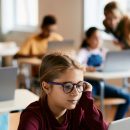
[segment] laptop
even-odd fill
[[[110,51],[120,51],[121,49],[121,47],[113,43],[115,42],[112,40],[105,40],[107,39],[103,40],[102,46]]]
[[[0,67],[0,101],[2,101],[13,100],[14,98],[16,86],[17,69],[17,67],[12,67],[13,66],[9,67]]]
[[[107,53],[106,58],[102,67],[101,68],[97,68],[97,71],[108,72],[122,72],[130,70],[130,50],[125,50],[121,51],[111,51]]]
[[[75,49],[75,45],[73,40],[64,40],[62,41],[52,41],[48,42],[48,50],[46,51],[50,52],[63,51],[64,52],[65,51],[74,50]]]
[[[130,130],[130,117],[122,119],[115,121],[111,122],[109,126],[108,130]]]
[[[102,47],[107,49],[111,51],[118,51],[122,49],[117,45],[113,44],[115,43],[113,42],[118,40],[110,33],[106,33],[105,31],[101,30],[100,29],[100,33],[102,41]]]

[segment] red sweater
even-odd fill
[[[91,92],[84,92],[79,102],[74,110],[69,110],[66,112],[66,116],[64,122],[61,124],[57,121],[53,114],[50,110],[48,106],[47,101],[42,101],[40,100],[30,104],[22,113],[20,119],[18,130],[106,130],[108,129],[108,125],[103,121],[103,117],[100,111],[94,106]]]

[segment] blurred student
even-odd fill
[[[39,101],[32,103],[22,112],[19,125],[18,130],[107,130],[107,126],[103,119],[101,112],[95,107],[93,103],[92,92],[92,86],[88,83],[84,81],[83,80],[83,71],[80,65],[76,62],[67,56],[66,55],[62,55],[58,53],[53,53],[55,54],[50,54],[45,56],[42,61],[42,63],[40,69],[40,79],[41,89],[42,93],[40,98]]]
[[[14,57],[15,58],[28,57],[32,58],[33,57],[42,58],[43,55],[47,52],[48,42],[51,41],[62,41],[63,39],[63,38],[60,34],[56,33],[57,27],[57,20],[55,16],[53,15],[46,15],[43,19],[42,23],[41,24],[41,31],[40,33],[29,38],[27,40],[22,46],[19,51]],[[38,85],[39,87],[38,83],[39,85],[38,79],[38,75],[39,65],[31,65],[31,75],[33,78],[33,80],[31,82],[31,88],[32,86],[34,90]],[[26,83],[21,83],[24,84]],[[22,75],[21,77],[23,77]]]
[[[104,14],[105,18],[103,22],[103,23],[105,27],[105,32],[113,35],[116,37],[116,33],[115,33],[117,26],[121,19],[123,15],[123,14],[118,4],[119,3],[117,3],[113,1],[111,2],[109,2],[104,8]]]
[[[102,66],[105,59],[106,53],[107,51],[105,49],[101,48],[100,43],[100,35],[99,31],[96,27],[92,27],[88,29],[85,34],[86,34],[86,38],[85,39],[87,45],[86,46],[86,47],[80,49],[78,55],[77,54],[77,59],[80,63],[84,65],[87,72],[88,71],[92,72],[96,71],[96,68]],[[108,84],[105,84],[105,87],[104,94],[106,98],[111,97],[123,98],[126,102],[123,104],[119,105],[117,111],[115,115],[114,120],[116,120],[120,119],[124,117],[129,107],[130,103],[130,94],[123,90],[118,87],[113,86]],[[100,83],[99,81],[84,79],[87,81],[91,83],[93,87],[93,95],[95,96],[100,95],[100,90],[101,88]]]
[[[43,19],[41,26],[41,31],[40,33],[29,38],[27,40],[22,46],[19,51],[15,56],[16,57],[32,57],[36,56],[37,57],[41,57],[46,53],[48,44],[48,41],[62,41],[63,39],[63,38],[60,34],[56,33],[57,25],[57,20],[55,16],[53,15],[46,15]]]

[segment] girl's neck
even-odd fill
[[[61,107],[57,108],[59,107],[54,104],[48,99],[47,98],[48,104],[48,105],[51,111],[55,117],[59,122],[62,122],[64,120],[65,114],[67,110],[65,109],[59,108]]]

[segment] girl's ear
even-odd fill
[[[43,81],[42,83],[42,87],[43,91],[45,91],[46,94],[49,94],[51,90],[50,84],[49,86],[48,83]]]

